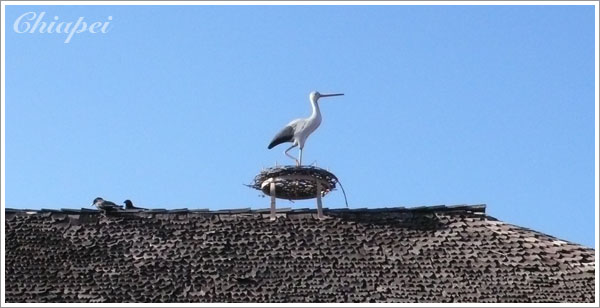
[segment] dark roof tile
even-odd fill
[[[5,285],[7,302],[593,302],[595,275],[594,250],[525,228],[507,224],[485,214],[485,204],[409,208],[355,209],[337,208],[324,210],[327,219],[318,221],[315,209],[278,209],[277,220],[269,221],[268,209],[232,209],[215,211],[187,209],[170,210],[160,209],[116,212],[106,215],[92,209],[32,210],[6,209],[6,259]]]

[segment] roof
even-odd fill
[[[270,221],[268,210],[173,210],[127,211],[106,215],[94,210],[6,210],[6,279],[6,302],[593,302],[595,277],[594,250],[525,228],[505,223],[485,214],[485,205],[411,208],[345,209],[324,209],[328,219],[318,220],[313,209],[279,209],[276,221]]]

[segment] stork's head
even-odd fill
[[[92,206],[102,202],[104,201],[102,198],[98,197],[99,198],[95,198],[93,201]]]
[[[309,99],[314,102],[316,102],[320,97],[320,93],[317,91],[312,91],[309,95]]]
[[[334,96],[338,96],[345,95],[341,93],[337,94],[321,94],[317,91],[314,91],[310,93],[309,98],[312,102],[317,102],[319,98],[324,97]]]

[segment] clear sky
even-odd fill
[[[246,186],[263,167],[293,162],[283,155],[285,144],[267,151],[268,142],[289,120],[310,115],[309,91],[344,92],[345,96],[321,100],[323,123],[305,144],[304,163],[314,162],[338,175],[346,190],[351,208],[467,204],[487,204],[487,213],[501,220],[594,247],[595,200],[594,145],[594,6],[258,6],[8,6],[6,12],[6,206],[16,208],[86,208],[97,195],[116,202],[131,199],[137,205],[156,208],[268,208],[269,200]],[[44,21],[72,22],[83,16],[87,23],[110,21],[106,33],[79,32],[67,44],[65,33],[16,33],[13,27],[17,18],[27,12],[45,13]],[[342,207],[344,198],[339,190],[324,198],[325,207]],[[279,201],[279,207],[314,208],[314,200],[297,202]]]

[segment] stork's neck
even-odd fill
[[[321,119],[321,115],[319,107],[318,102],[317,100],[311,100],[312,109],[312,113],[310,117],[308,118],[310,122],[311,121],[315,121],[319,123],[320,123]]]

